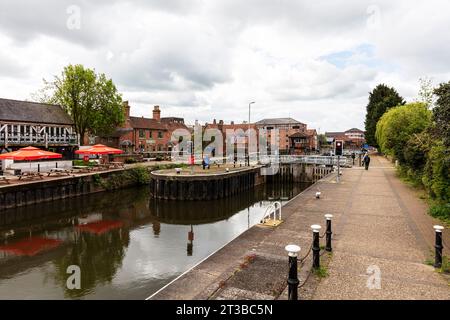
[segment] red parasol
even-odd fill
[[[98,221],[82,225],[77,226],[79,230],[96,234],[102,234],[107,232],[113,229],[115,229],[119,228],[123,226],[123,222],[119,221],[105,220],[100,220],[102,221]]]
[[[60,240],[47,238],[37,237],[33,237],[31,238],[25,239],[11,244],[5,245],[0,246],[0,251],[8,252],[16,255],[23,256],[33,256],[44,250],[54,248],[60,245],[63,242]]]
[[[97,144],[89,148],[75,151],[76,154],[98,155],[107,154],[119,154],[123,153],[123,151],[119,149],[112,148],[101,144]]]
[[[3,160],[7,159],[10,160],[28,160],[51,159],[62,158],[61,154],[51,152],[42,150],[34,147],[29,146],[29,147],[22,148],[16,151],[5,153],[0,155],[0,159]]]

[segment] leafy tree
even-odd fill
[[[416,101],[419,102],[425,103],[428,107],[432,107],[434,103],[434,90],[432,80],[429,78],[421,78],[419,79],[420,87]]]
[[[83,141],[85,136],[88,132],[95,135],[107,135],[124,122],[124,116],[121,95],[117,90],[112,80],[107,78],[104,74],[96,74],[94,70],[86,68],[82,65],[67,65],[60,76],[55,76],[53,81],[49,82],[44,79],[44,88],[35,96],[42,102],[57,104],[61,105],[71,117],[74,122],[75,129]]]
[[[366,108],[367,110],[365,124],[365,137],[368,144],[377,147],[377,141],[375,137],[376,127],[378,121],[385,112],[389,109],[396,106],[405,104],[403,98],[399,95],[395,89],[387,86],[383,84],[380,84],[374,88],[374,89],[369,95],[369,102]]]
[[[415,135],[422,133],[431,123],[432,114],[424,103],[410,103],[405,105],[399,106],[391,109],[384,114],[379,121],[376,127],[376,138],[381,151],[394,157],[399,160],[400,164],[406,164],[405,149],[408,142]]]
[[[434,90],[434,93],[437,97],[433,111],[433,118],[436,128],[435,132],[437,137],[442,139],[445,145],[448,149],[450,146],[450,80],[449,82],[440,84],[439,87]]]
[[[327,139],[325,135],[326,134],[319,134],[317,137],[319,146],[322,146],[327,145]]]

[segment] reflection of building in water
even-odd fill
[[[187,256],[192,256],[193,254],[193,242],[194,238],[193,225],[190,226],[190,231],[188,233],[187,253]]]

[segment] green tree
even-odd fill
[[[441,83],[434,91],[434,93],[437,97],[433,111],[433,118],[436,130],[433,130],[435,134],[438,138],[442,139],[444,144],[447,148],[447,153],[450,146],[450,81],[446,83]]]
[[[394,88],[387,86],[383,84],[378,84],[374,89],[369,95],[369,100],[368,104],[366,108],[367,110],[365,124],[365,137],[368,144],[373,146],[378,147],[376,137],[375,139],[376,126],[378,121],[385,112],[389,109],[396,106],[405,104],[404,100],[397,92]]]
[[[68,65],[64,69],[60,76],[55,76],[53,80],[49,82],[44,79],[44,87],[36,97],[43,102],[57,104],[61,105],[71,117],[74,122],[75,129],[83,141],[85,136],[88,132],[95,135],[107,135],[124,122],[124,118],[121,94],[117,90],[112,80],[107,78],[104,74],[96,74],[94,70],[86,68],[82,65]]]
[[[416,100],[417,102],[421,102],[425,103],[430,109],[433,106],[434,102],[434,90],[433,86],[432,79],[425,77],[426,78],[421,78],[419,79],[420,87],[418,94],[418,98]]]
[[[406,147],[413,136],[417,140],[419,136],[431,123],[432,114],[425,103],[416,102],[392,108],[383,115],[376,126],[376,138],[382,152],[392,156],[399,160],[400,164],[407,164],[407,159],[414,161],[418,161],[409,155],[410,151]],[[408,151],[406,158],[405,155],[405,151]]]

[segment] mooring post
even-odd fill
[[[289,262],[289,271],[287,283],[288,283],[288,300],[298,300],[298,288],[299,282],[298,275],[297,256],[301,249],[298,245],[287,245],[284,249],[288,252]]]
[[[332,214],[325,214],[326,222],[326,245],[325,250],[329,252],[333,251],[332,250],[331,238],[332,236],[332,228],[331,223],[333,216]]]
[[[311,228],[313,232],[313,243],[312,247],[313,255],[313,268],[316,269],[320,268],[320,249],[319,234],[321,227],[320,225],[312,225]]]
[[[435,260],[434,267],[437,268],[441,268],[442,264],[442,252],[443,248],[442,239],[442,232],[444,228],[445,227],[438,225],[433,226],[433,227],[435,231]]]

